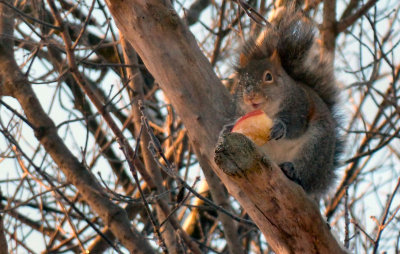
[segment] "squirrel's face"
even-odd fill
[[[275,54],[270,57],[261,59],[250,59],[245,66],[238,67],[238,82],[243,96],[244,110],[247,112],[254,110],[261,109],[271,117],[276,113],[283,98],[287,85],[291,84],[291,79],[281,66],[279,59]]]

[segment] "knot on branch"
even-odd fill
[[[53,132],[55,127],[53,126],[49,126],[45,125],[47,126],[40,126],[35,128],[34,131],[35,137],[40,141],[45,137],[49,135],[49,134]]]
[[[246,177],[247,174],[250,173],[260,172],[262,169],[260,163],[263,159],[262,153],[260,153],[255,144],[242,134],[238,133],[224,133],[220,138],[216,147],[215,151],[215,155],[214,159],[217,165],[222,169],[224,173],[231,176]]]

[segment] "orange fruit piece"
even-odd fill
[[[264,144],[268,141],[270,133],[270,129],[273,125],[273,121],[261,110],[255,110],[245,115],[238,119],[233,128],[232,132],[240,133],[246,136],[256,144],[260,146]]]

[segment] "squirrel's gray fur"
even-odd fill
[[[343,148],[343,141],[338,127],[339,119],[337,108],[339,91],[335,81],[331,57],[326,54],[321,55],[320,46],[316,38],[316,27],[303,13],[289,9],[284,10],[262,30],[258,37],[247,42],[241,51],[239,63],[236,67],[240,92],[243,96],[245,113],[257,109],[262,109],[274,122],[271,132],[271,140],[261,147],[269,156],[279,164],[286,175],[304,188],[307,193],[319,198],[327,191],[334,181],[335,177],[335,169],[338,165],[338,160]]]

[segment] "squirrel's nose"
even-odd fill
[[[261,91],[258,87],[253,85],[248,85],[250,86],[246,86],[244,90],[244,96],[248,97],[250,100],[250,98],[254,98],[260,95]]]
[[[256,93],[253,92],[255,91],[246,91],[244,94],[244,98],[245,96],[246,100],[250,101],[254,99],[256,97]]]
[[[253,92],[254,92],[254,86],[250,85],[249,85],[245,87],[245,92],[249,94]]]

